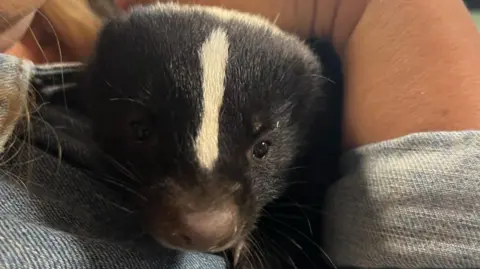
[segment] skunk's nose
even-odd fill
[[[160,217],[153,223],[154,227],[153,236],[167,247],[178,249],[206,252],[217,252],[225,250],[235,243],[238,238],[239,230],[239,216],[237,206],[232,206],[231,208],[219,209],[204,211],[196,211],[182,212],[176,211],[174,215]]]
[[[223,250],[235,237],[237,230],[237,214],[232,210],[215,210],[217,211],[197,212],[186,213],[180,216],[177,221],[177,227],[173,227],[172,232],[164,238],[168,243],[180,248],[201,251],[215,252]]]
[[[243,196],[242,188],[235,182],[231,183],[227,180],[217,181],[211,180],[206,182],[218,183],[214,186],[207,186],[195,187],[195,185],[185,186],[171,182],[168,186],[168,192],[157,191],[153,189],[147,194],[148,200],[143,210],[147,230],[158,242],[169,248],[205,252],[219,252],[229,248],[241,239],[250,221],[246,212],[252,212],[250,204]],[[190,182],[186,179],[181,182]]]

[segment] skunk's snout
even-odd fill
[[[237,210],[234,208],[215,209],[210,211],[190,212],[180,212],[176,221],[169,223],[164,231],[159,231],[162,241],[171,247],[208,252],[216,252],[221,251],[229,247],[234,243],[239,231],[238,226],[240,222],[238,218]]]
[[[165,196],[150,201],[146,213],[148,229],[156,240],[167,247],[176,249],[206,252],[217,252],[225,250],[236,244],[242,239],[247,227],[247,221],[244,216],[246,207],[244,202],[239,198],[241,189],[237,184],[232,184],[227,188],[219,188],[219,184],[211,187],[187,187],[171,186],[167,191],[151,192],[150,197],[156,193],[156,197]]]

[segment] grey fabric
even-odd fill
[[[375,268],[480,268],[480,131],[465,131],[463,132],[445,132],[412,134],[398,139],[383,142],[356,149],[343,156],[343,177],[329,192],[325,233],[327,237],[326,251],[337,265],[343,265]]]
[[[88,139],[88,125],[85,120],[71,111],[46,104],[37,108],[30,123],[32,131],[28,135],[24,132],[26,125],[19,125],[13,143],[6,145],[7,151],[2,154],[0,177],[0,268],[85,269],[101,268],[110,269],[164,268],[183,269],[224,269],[225,265],[223,259],[217,256],[195,253],[182,253],[161,249],[140,233],[135,218],[128,209],[122,206],[122,198],[105,183],[109,179],[101,173],[101,156]],[[25,92],[32,73],[32,64],[13,57],[0,54],[0,90]],[[91,171],[100,176],[93,178]],[[33,141],[31,146],[24,142]],[[59,156],[59,144],[62,148]]]

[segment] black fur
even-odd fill
[[[243,187],[235,198],[249,229],[258,226],[252,233],[261,250],[250,247],[257,254],[243,255],[238,268],[294,268],[290,260],[299,268],[322,268],[326,265],[317,244],[321,239],[316,234],[310,235],[304,216],[310,217],[314,230],[321,231],[320,213],[316,206],[320,205],[327,183],[336,176],[336,163],[339,151],[340,137],[339,129],[341,79],[339,65],[332,49],[320,48],[320,59],[300,41],[290,36],[273,34],[269,28],[255,27],[236,21],[226,21],[205,12],[166,12],[141,7],[128,15],[109,22],[100,34],[95,54],[88,66],[82,94],[92,119],[95,138],[105,151],[131,170],[141,180],[140,184],[128,182],[138,189],[161,183],[167,176],[193,192],[202,188],[206,177],[195,163],[192,143],[200,123],[201,101],[201,71],[198,54],[201,45],[213,30],[220,27],[226,31],[230,42],[225,94],[220,119],[220,157],[213,176],[208,176],[208,189],[202,199],[215,199],[210,194],[215,193],[211,188],[220,188],[227,181],[234,181]],[[252,160],[247,154],[259,138],[271,141],[271,146],[267,157],[261,160]],[[131,127],[132,121],[142,124],[154,135],[141,143],[135,141],[135,134]],[[259,137],[253,126],[259,120],[265,128]],[[334,57],[327,65],[335,68],[326,71],[320,63],[329,57]],[[160,188],[156,194],[159,198],[170,190]],[[337,81],[334,86],[322,76]],[[266,259],[251,263],[259,255]]]

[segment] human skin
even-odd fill
[[[330,36],[343,61],[345,76],[344,144],[346,149],[399,137],[412,133],[426,131],[446,131],[478,129],[480,112],[480,76],[476,70],[480,70],[480,38],[473,21],[466,8],[461,0],[437,0],[433,6],[429,1],[407,0],[264,0],[260,1],[236,0],[181,0],[178,2],[221,6],[261,14],[277,23],[282,28],[303,37],[312,36]],[[133,3],[147,3],[153,0],[114,0],[124,8]],[[2,0],[8,3],[18,0]]]
[[[56,62],[65,61],[81,61],[88,57],[94,43],[98,28],[101,24],[101,19],[91,12],[85,4],[89,0],[26,0],[12,3],[13,0],[4,0],[11,3],[6,3],[2,2],[3,9],[0,14],[6,14],[6,17],[14,18],[11,21],[2,20],[5,25],[12,25],[14,26],[7,30],[10,34],[6,34],[0,35],[0,51],[22,58],[26,58],[36,63]],[[27,22],[25,18],[23,23],[15,23],[14,17],[21,18],[26,12],[30,12]],[[2,39],[8,41],[7,46],[2,46]],[[24,2],[28,2],[32,4],[30,10]]]
[[[21,39],[27,30],[34,16],[35,11],[46,1],[44,0],[25,0],[21,1],[15,0],[0,0],[0,51],[4,51],[12,47],[17,40]]]
[[[0,3],[0,32],[2,35],[5,30],[18,22],[27,15],[31,13],[37,9],[45,3],[45,0],[20,0],[22,1],[14,0],[2,0]],[[20,32],[24,32],[27,26],[26,24]]]
[[[343,60],[345,65],[346,83],[345,114],[344,120],[345,144],[349,148],[394,138],[416,132],[431,131],[448,131],[480,129],[480,54],[480,37],[472,18],[461,0],[436,0],[433,6],[430,1],[406,0],[385,1],[379,0],[371,0],[361,19],[347,42],[343,52]]]
[[[24,58],[34,60],[40,57],[40,50],[33,40],[28,35],[30,34],[29,29],[34,18],[36,12],[45,2],[45,0],[0,0],[0,52],[3,52]]]

